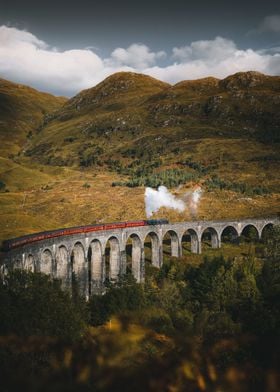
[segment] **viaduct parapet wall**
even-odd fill
[[[232,238],[241,236],[244,231],[251,227],[255,230],[258,238],[262,238],[265,228],[280,223],[279,218],[266,218],[264,219],[255,219],[220,221],[204,221],[182,222],[171,224],[162,224],[102,231],[70,235],[43,240],[22,246],[6,253],[1,266],[2,271],[17,268],[45,273],[55,278],[61,279],[63,287],[71,289],[73,282],[77,283],[82,294],[87,297],[92,293],[98,293],[103,291],[105,279],[115,281],[130,270],[137,282],[143,282],[145,277],[145,254],[144,245],[148,238],[150,243],[150,256],[152,265],[160,268],[163,261],[163,240],[170,241],[171,256],[178,257],[182,256],[182,244],[189,240],[191,253],[202,253],[202,240],[206,234],[211,242],[212,248],[221,248],[224,232],[230,232]]]

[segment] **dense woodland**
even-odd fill
[[[0,283],[0,391],[132,391],[257,391],[278,391],[280,386],[279,374],[280,312],[280,227],[275,227],[260,244],[251,243],[249,253],[241,259],[221,256],[204,259],[201,263],[194,265],[183,259],[168,258],[160,271],[147,263],[145,285],[137,284],[131,275],[121,279],[116,286],[107,284],[106,294],[99,296],[92,296],[89,302],[80,297],[77,290],[71,294],[61,290],[60,282],[43,275],[20,271],[14,271],[3,277]],[[255,252],[258,247],[258,258]]]

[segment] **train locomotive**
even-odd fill
[[[70,235],[100,231],[112,230],[122,228],[128,228],[144,226],[153,225],[158,225],[167,224],[170,222],[166,219],[154,219],[150,220],[128,221],[122,222],[118,222],[102,224],[98,224],[65,228],[58,229],[54,230],[41,232],[3,241],[3,250],[6,251],[28,244],[47,239]]]

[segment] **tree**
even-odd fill
[[[262,273],[260,279],[260,286],[264,296],[266,302],[270,304],[279,317],[280,285],[280,226],[275,226],[271,232],[271,235],[267,238],[265,246],[265,250],[266,258],[262,269]]]
[[[52,281],[50,277],[42,274],[16,270],[9,273],[0,284],[0,335],[13,334],[21,336],[40,335],[44,335],[74,340],[80,337],[86,325],[87,317],[86,305],[81,301],[73,301],[68,292],[62,290],[60,286],[60,282],[56,280]]]
[[[1,179],[0,181],[0,192],[2,192],[6,189],[6,185]]]

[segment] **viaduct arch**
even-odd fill
[[[2,271],[15,268],[41,272],[61,280],[63,288],[72,290],[75,285],[83,296],[87,298],[94,293],[102,293],[106,279],[115,282],[129,270],[138,282],[143,282],[145,278],[145,256],[148,242],[150,248],[151,264],[159,269],[162,265],[163,259],[163,243],[169,244],[171,257],[180,257],[187,247],[193,253],[203,253],[202,244],[205,237],[212,248],[220,248],[225,240],[235,240],[251,228],[254,228],[256,236],[259,240],[267,232],[267,228],[280,223],[279,218],[266,218],[264,219],[251,219],[231,221],[210,221],[182,222],[171,224],[161,224],[150,226],[129,227],[118,229],[70,235],[42,240],[31,244],[27,244],[6,253],[1,266]],[[129,266],[128,260],[132,260]]]

